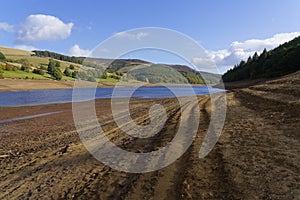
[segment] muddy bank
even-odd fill
[[[0,108],[0,120],[4,120],[17,117],[37,115],[42,113],[57,112],[51,115],[3,123],[0,124],[0,199],[39,199],[43,198],[62,199],[300,199],[300,186],[299,182],[300,162],[299,132],[300,128],[299,107],[299,92],[300,80],[299,73],[244,89],[235,90],[227,94],[227,113],[225,125],[220,139],[210,154],[201,160],[197,157],[209,124],[211,111],[210,100],[208,96],[198,97],[198,108],[201,114],[200,127],[193,143],[183,156],[169,166],[158,171],[141,174],[133,174],[118,171],[104,165],[91,156],[82,144],[76,131],[72,117],[71,104],[42,105],[44,106],[4,107]],[[150,107],[155,104],[162,104],[167,110],[167,121],[161,132],[154,137],[141,140],[122,133],[113,120],[111,113],[110,100],[106,99],[96,100],[96,110],[98,119],[110,139],[117,145],[125,149],[136,152],[145,152],[165,146],[174,136],[179,125],[180,110],[177,99],[143,100],[133,100],[130,105],[132,118],[140,125],[150,123],[148,112]]]
[[[69,81],[41,80],[34,80],[16,79],[12,79],[6,78],[4,79],[0,79],[0,92],[20,91],[29,90],[60,89],[64,89],[73,88],[75,83],[75,81]],[[120,87],[130,87],[141,86],[134,83],[125,83],[105,82],[101,82],[100,84],[99,82],[97,87],[102,88],[109,88],[117,86]],[[180,84],[165,84],[163,85],[172,86],[186,86],[188,85]],[[159,84],[151,84],[149,83],[144,85],[145,86],[151,87],[156,86],[162,86]],[[205,86],[207,85],[199,84],[193,84],[193,86]],[[94,85],[91,86],[94,87]]]

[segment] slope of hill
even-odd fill
[[[0,51],[5,56],[5,60],[0,61],[0,78],[26,79],[50,80],[54,79],[47,73],[47,69],[49,62],[50,57],[36,56],[34,52],[27,51],[13,48],[4,47],[0,47]],[[84,67],[80,64],[56,59],[53,60],[60,63],[60,71],[63,72],[72,65],[74,66],[73,71],[78,71],[78,69]],[[63,73],[62,80],[76,80],[69,76],[65,76]],[[86,66],[84,69],[87,70]]]
[[[60,54],[56,53],[47,51],[34,51],[36,56],[45,57],[49,57],[64,61],[70,61],[75,63],[79,63],[86,66],[94,68],[101,68],[105,69],[110,73],[112,73],[112,77],[120,78],[120,76],[115,74],[123,73],[127,74],[126,73],[133,70],[140,70],[137,72],[133,72],[132,74],[142,73],[141,72],[142,69],[144,76],[148,72],[153,76],[157,77],[155,83],[159,80],[163,82],[170,82],[170,80],[162,80],[162,77],[158,77],[164,72],[169,71],[166,69],[162,69],[163,67],[167,68],[171,68],[181,73],[183,77],[187,79],[189,83],[196,84],[205,84],[203,83],[209,84],[218,83],[221,77],[222,76],[218,74],[214,74],[206,72],[200,72],[193,69],[185,65],[156,64],[146,61],[138,59],[118,59],[96,58],[67,56]],[[141,77],[141,75],[138,79],[135,75],[130,77],[135,79],[139,81],[147,79]],[[145,71],[144,67],[148,67],[153,65],[155,69],[148,69]],[[181,80],[177,80],[173,79],[172,82],[181,83],[185,82]],[[172,78],[177,77],[178,73],[177,75]],[[161,66],[158,68],[157,66]]]
[[[56,62],[59,62],[59,70],[62,72],[68,71],[64,74],[62,74],[62,80],[74,80],[75,77],[89,81],[108,82],[116,82],[120,79],[135,82],[135,81],[150,83],[173,83],[184,84],[188,83],[193,84],[213,84],[219,82],[221,76],[218,74],[213,74],[205,72],[200,72],[195,70],[188,66],[184,65],[156,64],[146,61],[138,59],[115,59],[80,57],[70,56],[48,51],[35,51],[31,52],[12,48],[1,47],[0,50],[5,56],[7,60],[1,64],[2,70],[0,74],[2,78],[33,79],[48,79],[54,78],[51,73],[47,69],[50,59],[52,59]],[[170,70],[171,69],[175,72],[169,74]]]
[[[247,62],[241,61],[239,65],[237,65],[232,69],[228,70],[222,77],[224,82],[238,81],[242,80],[264,78],[278,77],[284,75],[300,70],[300,37],[296,37],[296,38],[290,41],[283,44],[272,50],[268,51],[264,50],[260,56],[256,53],[251,57],[248,58]]]
[[[35,51],[31,52],[32,51],[27,51],[14,48],[2,47],[0,47],[0,52],[1,52],[5,55],[6,59],[6,61],[14,65],[16,63],[21,64],[19,63],[23,61],[21,60],[27,60],[33,68],[38,68],[42,65],[48,65],[50,57],[38,56],[35,53]],[[56,61],[60,61],[62,69],[63,70],[71,64],[73,64],[73,62],[61,60],[59,59],[55,59]],[[77,63],[76,63],[79,68],[81,65]]]
[[[0,46],[0,52],[1,52],[6,56],[29,56],[34,54],[33,52],[22,50],[13,48],[9,48]]]

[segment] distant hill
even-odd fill
[[[218,74],[214,74],[206,72],[200,72],[193,69],[185,65],[156,64],[150,62],[137,59],[117,59],[112,62],[107,69],[112,72],[117,71],[125,73],[129,72],[132,77],[138,80],[146,80],[147,76],[151,76],[149,81],[151,83],[186,83],[181,79],[184,78],[190,83],[195,84],[209,84],[218,83],[222,76]],[[171,75],[167,75],[166,73],[171,73]],[[175,74],[174,71],[180,72]],[[136,74],[139,74],[138,78],[137,78]],[[179,73],[182,76],[179,78]],[[134,70],[135,71],[131,72],[130,71]],[[162,78],[165,77],[165,80]],[[172,70],[169,69],[174,69]]]
[[[171,68],[177,71],[183,75],[190,83],[197,84],[204,84],[206,79],[206,84],[218,83],[221,77],[222,76],[218,74],[214,74],[206,72],[200,72],[193,69],[185,65],[177,65],[163,64],[159,64],[160,67],[156,67],[159,65],[150,62],[138,59],[118,59],[96,58],[92,58],[80,57],[68,56],[52,52],[46,51],[33,51],[35,54],[35,56],[44,57],[49,57],[64,61],[72,62],[82,64],[89,67],[99,68],[100,67],[104,68],[110,73],[118,73],[116,72],[127,73],[133,69],[137,70],[139,68],[143,68],[146,66],[154,66],[155,70],[153,69],[146,69],[148,70],[143,69],[144,74],[151,71],[151,76],[155,74],[158,75],[160,74],[169,70],[163,70],[162,67]],[[156,78],[155,83],[162,78]],[[143,80],[142,77],[138,79]],[[134,75],[132,78],[136,78]]]
[[[116,82],[121,79],[135,82],[160,83],[174,83],[183,84],[187,83],[194,84],[214,84],[219,82],[221,75],[204,72],[200,72],[188,66],[184,65],[157,64],[139,59],[120,59],[98,58],[93,58],[69,56],[49,51],[40,51],[36,50],[31,52],[12,48],[0,47],[0,51],[5,57],[0,65],[1,75],[2,78],[14,78],[49,79],[53,78],[48,68],[51,59],[59,63],[59,69],[62,73],[62,80],[75,80],[76,76],[84,80],[108,82]]]
[[[232,69],[228,70],[222,77],[224,82],[228,82],[246,80],[265,78],[277,77],[281,76],[300,70],[300,36],[292,40],[281,45],[274,49],[269,51],[265,50],[259,56],[256,52],[252,57],[249,57],[247,61],[242,61]]]

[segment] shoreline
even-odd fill
[[[34,80],[16,79],[12,79],[7,78],[3,79],[0,79],[0,92],[17,92],[21,91],[40,90],[49,90],[66,89],[70,89],[74,88],[75,81],[66,81],[44,80]],[[97,89],[98,88],[113,88],[115,87],[117,83],[107,82],[104,83],[98,83]],[[169,86],[210,86],[212,87],[214,85],[204,84],[171,84],[167,83],[164,85]],[[134,83],[127,83],[122,85],[122,84],[118,85],[118,87],[132,87],[139,86],[138,84]],[[154,87],[163,86],[160,84],[150,84],[148,83],[143,85],[143,87]]]

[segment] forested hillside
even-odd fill
[[[232,69],[228,70],[222,77],[224,82],[237,81],[251,79],[266,78],[277,77],[291,73],[300,70],[300,36],[288,42],[283,44],[272,50],[268,51],[265,49],[259,56],[256,52],[252,57],[249,57],[247,61],[242,61]]]

